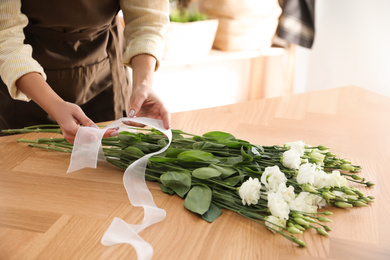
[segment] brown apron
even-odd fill
[[[28,17],[29,23],[24,32],[26,37],[25,42],[33,47],[33,58],[37,60],[44,69],[47,76],[47,82],[57,94],[67,101],[78,104],[91,119],[96,122],[113,120],[122,116],[129,109],[130,91],[130,84],[128,72],[122,63],[123,41],[123,29],[117,15],[120,8],[118,0],[69,0],[65,1],[39,0],[22,0],[22,12]],[[4,83],[0,80],[0,129],[17,128],[38,124],[53,123],[45,111],[32,101],[28,102],[12,100]]]

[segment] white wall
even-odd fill
[[[163,62],[155,75],[155,79],[153,88],[171,112],[175,112],[206,108],[225,105],[244,101],[248,100],[250,63],[249,59],[230,59],[225,60],[220,60],[200,62],[192,64],[187,64],[167,65]]]
[[[302,48],[297,49],[297,63],[294,88],[296,93],[349,85],[357,85],[390,97],[390,0],[316,0],[316,33],[313,48],[309,50]]]

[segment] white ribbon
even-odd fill
[[[98,155],[103,155],[101,141],[104,134],[107,129],[123,125],[121,121],[130,121],[143,124],[154,128],[160,131],[167,137],[169,141],[167,145],[159,151],[145,155],[130,165],[126,170],[123,177],[123,182],[130,201],[133,206],[144,208],[144,216],[142,224],[129,224],[119,218],[115,217],[107,230],[101,240],[102,244],[108,246],[123,243],[131,244],[135,249],[139,260],[144,260],[151,259],[153,255],[153,250],[152,246],[141,238],[138,233],[153,224],[160,222],[165,218],[166,214],[165,210],[158,208],[155,204],[152,196],[145,182],[145,171],[148,159],[152,156],[164,152],[169,146],[172,139],[172,131],[165,129],[161,120],[139,117],[141,118],[121,118],[109,125],[103,129],[88,127],[81,127],[77,132],[71,157],[71,161],[67,172],[69,173],[87,167],[96,168],[97,164]]]

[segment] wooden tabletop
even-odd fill
[[[261,145],[282,145],[287,142],[300,140],[313,145],[321,144],[331,147],[331,151],[363,167],[362,175],[377,184],[370,188],[356,186],[367,195],[375,196],[375,202],[368,207],[345,209],[330,208],[335,214],[329,217],[334,221],[328,225],[332,228],[329,237],[320,236],[310,229],[300,236],[308,246],[302,249],[279,235],[274,235],[264,227],[229,211],[223,211],[223,215],[211,224],[185,209],[181,198],[162,193],[157,183],[148,183],[157,206],[166,210],[167,216],[165,220],[142,231],[140,235],[154,247],[154,259],[362,259],[390,259],[390,202],[390,175],[387,164],[390,160],[390,99],[358,87],[343,87],[334,89],[264,100],[260,100],[214,108],[172,114],[172,127],[196,134],[217,130],[228,132],[239,138]],[[142,223],[143,209],[132,207],[128,200],[122,181],[123,170],[106,163],[100,163],[97,169],[84,169],[70,174],[66,173],[70,158],[68,154],[31,148],[22,143],[16,143],[16,138],[31,138],[53,136],[53,134],[34,134],[0,137],[0,259],[136,259],[136,252],[128,244],[106,247],[99,241],[114,217],[120,217],[129,223]]]

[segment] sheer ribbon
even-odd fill
[[[126,243],[132,245],[135,249],[139,260],[144,260],[151,259],[153,255],[153,250],[152,246],[141,238],[138,233],[153,224],[160,222],[165,218],[166,214],[165,210],[158,208],[155,204],[152,196],[145,182],[145,171],[148,160],[151,156],[164,152],[170,145],[172,138],[172,131],[165,129],[161,120],[139,117],[141,118],[121,118],[109,125],[103,129],[88,127],[81,127],[77,132],[71,157],[71,161],[67,172],[70,173],[87,167],[96,168],[98,158],[104,158],[101,142],[103,135],[107,129],[121,126],[123,121],[129,121],[143,124],[154,128],[160,131],[167,137],[169,141],[167,145],[159,151],[148,154],[137,160],[126,169],[123,176],[123,183],[128,195],[130,202],[134,207],[144,207],[144,216],[142,224],[129,224],[119,218],[115,217],[107,230],[101,239],[101,243],[106,246],[109,246],[122,243]]]

